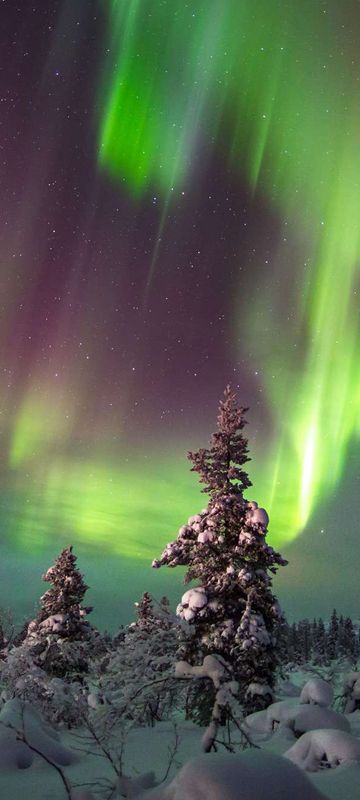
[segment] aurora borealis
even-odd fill
[[[1,334],[2,530],[7,553],[18,553],[18,569],[29,555],[43,566],[42,558],[73,541],[90,565],[100,558],[106,574],[106,558],[147,582],[154,588],[154,575],[147,577],[147,565],[187,517],[198,509],[202,499],[186,460],[186,451],[206,443],[214,427],[218,398],[229,381],[248,410],[251,494],[270,511],[270,539],[290,560],[288,583],[278,584],[283,605],[305,614],[303,587],[314,603],[330,578],[346,612],[356,614],[355,591],[346,572],[356,549],[353,532],[357,516],[360,365],[358,289],[360,197],[360,13],[356,0],[192,0],[76,0],[47,0],[41,13],[22,1],[15,6],[7,0],[0,10],[0,29],[5,57],[1,77],[2,117]],[[342,573],[334,568],[341,548]]]

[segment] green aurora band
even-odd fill
[[[197,484],[180,455],[167,460],[155,451],[151,458],[151,463],[129,458],[124,454],[121,468],[116,462],[103,464],[96,461],[53,455],[42,463],[36,460],[37,488],[34,492],[30,461],[26,463],[26,468],[17,472],[17,482],[12,491],[5,485],[2,489],[3,537],[24,552],[42,552],[49,536],[65,544],[74,540],[86,547],[101,548],[101,554],[114,554],[146,561],[149,565],[154,556],[154,541],[164,545],[172,532],[176,531],[184,517],[184,509],[199,509],[199,502],[203,505]]]
[[[224,161],[240,173],[284,223],[273,265],[255,295],[240,333],[258,371],[272,419],[272,437],[255,456],[252,474],[257,495],[270,511],[272,529],[284,541],[293,539],[307,524],[316,506],[327,498],[342,476],[350,441],[359,435],[360,363],[358,328],[358,285],[360,198],[360,109],[359,58],[355,42],[348,44],[352,3],[325,5],[313,0],[253,0],[197,0],[188,4],[180,0],[109,0],[103,4],[108,17],[108,57],[100,87],[101,111],[98,162],[115,179],[124,181],[136,199],[149,190],[161,192],[166,204],[172,191],[185,185],[191,168],[193,177],[202,140],[210,141],[222,151]],[[236,318],[244,320],[244,306],[235,309]],[[292,298],[286,307],[283,296]],[[236,340],[240,327],[235,323]]]

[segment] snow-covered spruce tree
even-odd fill
[[[44,581],[52,584],[52,588],[46,591],[40,599],[41,607],[37,617],[37,622],[41,624],[54,616],[59,616],[59,632],[62,637],[79,639],[84,635],[84,616],[90,612],[92,608],[83,608],[81,604],[88,587],[85,583],[81,574],[76,565],[77,557],[74,555],[72,545],[63,550],[53,566],[51,566],[43,576]]]
[[[83,608],[82,603],[87,587],[76,565],[76,559],[71,547],[67,547],[53,564],[42,578],[47,582],[54,584],[41,598],[41,606],[36,618],[27,625],[26,634],[10,648],[5,662],[0,667],[0,685],[6,698],[17,697],[34,705],[50,720],[71,726],[78,724],[82,714],[87,708],[86,693],[89,673],[96,669],[96,660],[104,655],[107,645],[106,638],[84,619],[91,608]]]
[[[92,608],[81,606],[87,587],[76,565],[77,559],[73,552],[73,547],[69,546],[63,550],[55,562],[42,577],[44,581],[53,584],[40,599],[40,608],[36,618],[28,625],[26,637],[23,642],[24,648],[29,647],[35,663],[51,676],[64,677],[88,672],[89,658],[98,656],[104,649],[103,639],[85,618]]]
[[[228,386],[219,407],[218,430],[213,434],[210,446],[188,454],[194,472],[199,474],[203,489],[210,497],[207,507],[181,527],[176,540],[167,545],[160,558],[153,562],[153,567],[187,565],[185,584],[197,579],[198,585],[184,594],[177,610],[178,617],[188,621],[194,633],[191,642],[185,643],[181,657],[193,664],[201,663],[205,655],[219,654],[230,664],[233,677],[239,684],[239,698],[248,712],[264,706],[270,699],[277,662],[274,626],[282,613],[271,588],[271,574],[287,562],[266,543],[268,516],[265,510],[244,499],[243,492],[252,485],[243,466],[249,460],[247,442],[243,434],[245,409],[237,406],[235,395]],[[212,686],[198,687],[198,721],[208,722],[209,709],[213,703]],[[201,694],[204,707],[201,711]]]

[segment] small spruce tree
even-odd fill
[[[330,622],[329,628],[327,634],[327,654],[329,659],[332,660],[336,658],[338,653],[338,649],[339,625],[336,609],[333,609]]]
[[[314,663],[320,666],[326,664],[327,660],[326,643],[326,631],[324,623],[321,617],[317,620],[316,636],[314,642],[314,646],[313,657]]]
[[[144,593],[140,601],[136,602],[135,601],[135,605],[137,616],[136,622],[133,624],[138,628],[146,629],[153,626],[154,618],[154,613],[152,597],[148,592],[144,592]]]
[[[311,630],[309,620],[305,619],[299,622],[297,626],[297,634],[299,642],[300,656],[300,660],[305,663],[309,661],[311,656]]]
[[[278,660],[282,666],[286,664],[291,660],[291,629],[283,613],[274,624],[274,633],[276,641],[276,651]]]
[[[71,545],[63,550],[55,562],[42,577],[44,581],[53,585],[40,599],[40,608],[36,618],[28,624],[26,636],[23,641],[24,649],[28,648],[35,664],[41,667],[50,675],[64,677],[87,672],[90,658],[103,652],[105,645],[104,640],[85,618],[92,608],[81,606],[87,587],[76,565],[76,558]]]
[[[288,563],[266,543],[268,514],[254,502],[246,501],[242,493],[252,485],[243,465],[249,460],[247,441],[243,434],[246,409],[237,406],[235,395],[228,386],[220,403],[217,430],[213,435],[210,446],[188,454],[193,471],[197,472],[204,487],[202,491],[210,496],[207,507],[180,528],[177,539],[167,546],[159,559],[153,562],[153,567],[187,565],[185,583],[196,580],[198,585],[184,594],[177,610],[178,616],[187,621],[193,631],[193,637],[185,643],[182,657],[194,664],[201,662],[205,655],[217,654],[225,658],[239,687],[239,697],[247,711],[262,707],[270,700],[277,663],[275,633],[275,625],[282,613],[271,588],[272,576],[279,566]],[[207,723],[212,691],[210,686],[198,690],[203,696],[205,710],[198,720]],[[254,696],[254,686],[263,688]]]
[[[41,606],[36,621],[41,624],[46,620],[55,616],[59,617],[59,625],[58,636],[69,639],[82,639],[86,630],[84,623],[84,617],[93,609],[89,607],[84,608],[81,604],[88,587],[85,583],[81,574],[76,565],[77,559],[73,552],[73,547],[69,546],[63,550],[53,566],[51,566],[43,576],[44,581],[52,584],[52,588],[46,591],[40,600]]]
[[[343,633],[342,648],[344,653],[350,660],[354,661],[357,655],[356,650],[356,637],[354,629],[353,623],[350,617],[346,617],[344,621],[343,629]]]
[[[338,625],[338,653],[339,657],[343,657],[346,655],[345,651],[345,647],[344,643],[345,639],[344,634],[344,619],[343,615],[340,615]]]

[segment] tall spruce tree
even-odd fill
[[[181,527],[176,540],[167,545],[160,558],[153,562],[153,567],[187,565],[185,583],[196,580],[198,585],[184,594],[177,610],[178,616],[188,621],[194,635],[184,646],[182,656],[194,664],[201,662],[206,654],[219,654],[230,664],[233,676],[239,683],[239,697],[248,711],[264,705],[264,695],[259,694],[254,698],[250,684],[273,687],[275,670],[277,663],[274,628],[281,615],[278,603],[271,589],[272,577],[279,565],[286,565],[286,561],[266,543],[268,514],[254,502],[247,501],[242,494],[252,485],[243,466],[249,460],[247,441],[243,434],[245,409],[237,406],[235,395],[228,386],[219,407],[218,428],[212,437],[210,446],[188,454],[194,472],[198,473],[204,491],[210,498],[207,507]],[[207,696],[210,687],[205,688]]]

